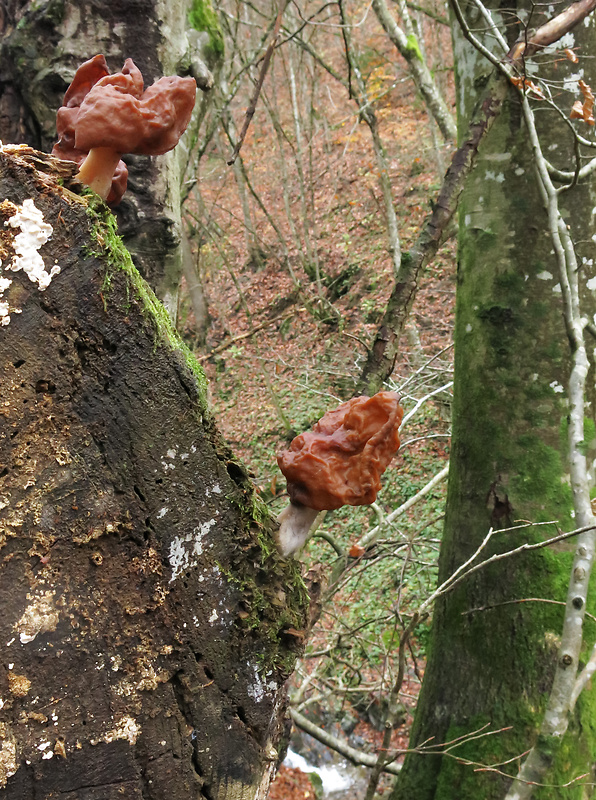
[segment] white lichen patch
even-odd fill
[[[513,155],[509,152],[502,152],[500,153],[489,153],[484,155],[484,160],[491,162],[499,162],[510,161]]]
[[[216,623],[221,627],[229,627],[233,620],[233,615],[231,610],[227,606],[223,599],[218,602],[218,608],[214,608],[209,616],[208,621],[212,625]]]
[[[204,544],[204,540],[209,531],[216,523],[216,519],[212,519],[199,526],[194,528],[192,532],[183,536],[175,536],[171,543],[168,558],[172,571],[172,575],[170,579],[170,583],[174,581],[180,573],[197,565],[199,556],[203,553]]]
[[[275,692],[278,687],[277,683],[273,680],[266,680],[274,674],[271,671],[267,672],[264,679],[260,676],[257,665],[252,664],[252,668],[254,672],[254,682],[248,685],[247,690],[248,695],[257,703],[261,702],[265,697],[268,692]]]
[[[133,746],[136,742],[141,729],[140,725],[131,716],[124,716],[111,730],[107,732],[99,739],[95,740],[91,740],[91,744],[96,744],[100,741],[107,743],[121,739],[127,740]]]
[[[48,591],[35,596],[29,595],[26,598],[31,601],[30,605],[26,608],[23,614],[15,626],[15,630],[22,644],[26,644],[34,640],[39,633],[41,633],[55,630],[59,620],[59,614],[54,605],[54,592]]]
[[[26,199],[21,206],[17,206],[16,212],[6,221],[5,226],[21,229],[12,242],[15,254],[11,261],[4,265],[4,270],[16,271],[23,270],[30,280],[37,285],[40,291],[44,291],[50,284],[52,279],[62,270],[56,263],[48,271],[39,250],[51,237],[53,230],[52,226],[44,220],[42,212],[36,208],[32,199]],[[10,313],[21,313],[22,309],[11,307],[7,300],[3,299],[5,293],[12,284],[12,280],[4,276],[0,276],[0,327],[10,324]]]
[[[5,224],[15,228],[20,228],[20,232],[16,235],[13,245],[15,252],[15,256],[10,264],[4,267],[15,272],[22,269],[32,282],[37,284],[42,292],[50,285],[51,281],[62,269],[56,264],[47,272],[43,259],[39,253],[39,249],[48,241],[52,234],[53,230],[52,226],[44,220],[42,212],[36,208],[32,199],[26,199],[22,206],[18,207],[16,212]]]
[[[546,46],[541,49],[541,53],[545,53],[552,54],[559,50],[559,51],[567,48],[572,50],[576,43],[574,33],[570,31],[564,34],[554,43]]]
[[[563,86],[564,90],[570,92],[574,94],[579,94],[580,91],[579,86],[579,81],[584,79],[584,70],[580,68],[577,72],[563,78]]]
[[[498,183],[505,183],[505,175],[502,173],[498,173],[491,170],[486,170],[485,175],[485,180],[492,180]]]
[[[7,326],[10,322],[10,307],[7,301],[2,300],[5,291],[9,288],[13,281],[11,280],[0,276],[0,326]]]
[[[16,773],[18,769],[17,756],[17,749],[16,742],[8,725],[4,723],[0,723],[0,788],[5,788],[8,778]]]
[[[161,463],[164,471],[173,470],[175,467],[175,463],[171,463],[176,459],[177,455],[177,449],[175,448],[168,449],[164,458],[162,458]],[[170,459],[166,462],[165,458]]]

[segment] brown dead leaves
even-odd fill
[[[594,97],[593,91],[589,85],[580,79],[578,85],[583,97],[583,103],[581,99],[574,102],[570,115],[570,119],[578,119],[584,121],[589,125],[594,126],[595,120],[593,115]]]

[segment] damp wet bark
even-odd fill
[[[0,799],[197,798],[231,800],[265,797],[285,719],[285,683],[297,656],[307,597],[296,564],[280,561],[273,545],[269,516],[255,496],[246,473],[219,436],[208,408],[200,369],[178,341],[165,312],[136,271],[115,233],[112,215],[70,179],[71,167],[28,149],[4,148],[0,155],[0,249],[3,284],[0,347]],[[38,252],[51,283],[44,291],[22,271],[7,270],[23,246],[24,224],[15,224],[30,200],[53,230]]]

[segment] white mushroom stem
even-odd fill
[[[285,558],[301,548],[307,540],[310,531],[321,512],[303,505],[291,503],[279,514],[277,521],[280,526],[277,536],[277,541],[281,555]]]
[[[91,149],[81,166],[77,176],[79,180],[87,185],[101,197],[106,200],[110,191],[114,174],[119,161],[121,154],[108,147],[97,147]]]

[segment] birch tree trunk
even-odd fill
[[[440,560],[439,583],[471,555],[490,527],[503,530],[521,519],[536,522],[556,520],[562,530],[574,529],[566,452],[568,344],[562,321],[560,289],[547,218],[533,177],[530,150],[516,92],[512,89],[486,140],[460,203],[453,435],[446,522]],[[437,604],[430,653],[410,745],[432,744],[433,754],[409,755],[392,796],[393,800],[479,797],[488,800],[504,797],[509,782],[502,773],[516,774],[518,762],[509,760],[529,749],[535,740],[553,677],[564,610],[551,602],[565,602],[574,545],[533,552],[510,564],[479,573]],[[571,723],[546,786],[535,791],[538,798],[583,798],[593,777],[595,693],[586,691]],[[574,233],[586,280],[593,275],[594,190],[586,180],[565,196],[565,216]],[[454,37],[460,122],[464,126],[477,93],[486,82],[489,68],[456,30]],[[550,138],[546,149],[558,165],[573,163],[570,138],[564,122],[560,128],[555,113],[539,109],[542,134]],[[494,550],[505,551],[528,539],[536,542],[555,531],[547,527],[504,533],[493,538]],[[588,53],[587,43],[594,41],[594,22],[591,18],[566,44]],[[443,745],[482,729],[484,733],[510,728],[492,736],[478,735],[458,746]],[[563,784],[584,775],[584,779],[564,788]],[[483,25],[481,18],[470,22],[476,30]],[[585,442],[592,460],[594,442]],[[495,770],[476,769],[483,765],[497,765]]]
[[[221,440],[207,406],[205,384],[199,367],[178,340],[162,307],[139,275],[114,231],[114,220],[101,203],[77,194],[81,185],[69,181],[75,167],[28,149],[4,147],[0,155],[0,290],[0,652],[0,797],[9,800],[61,797],[67,800],[166,799],[246,800],[265,797],[284,723],[285,681],[292,670],[305,622],[306,591],[295,562],[282,562],[276,554],[267,510],[257,499],[245,471]]]

